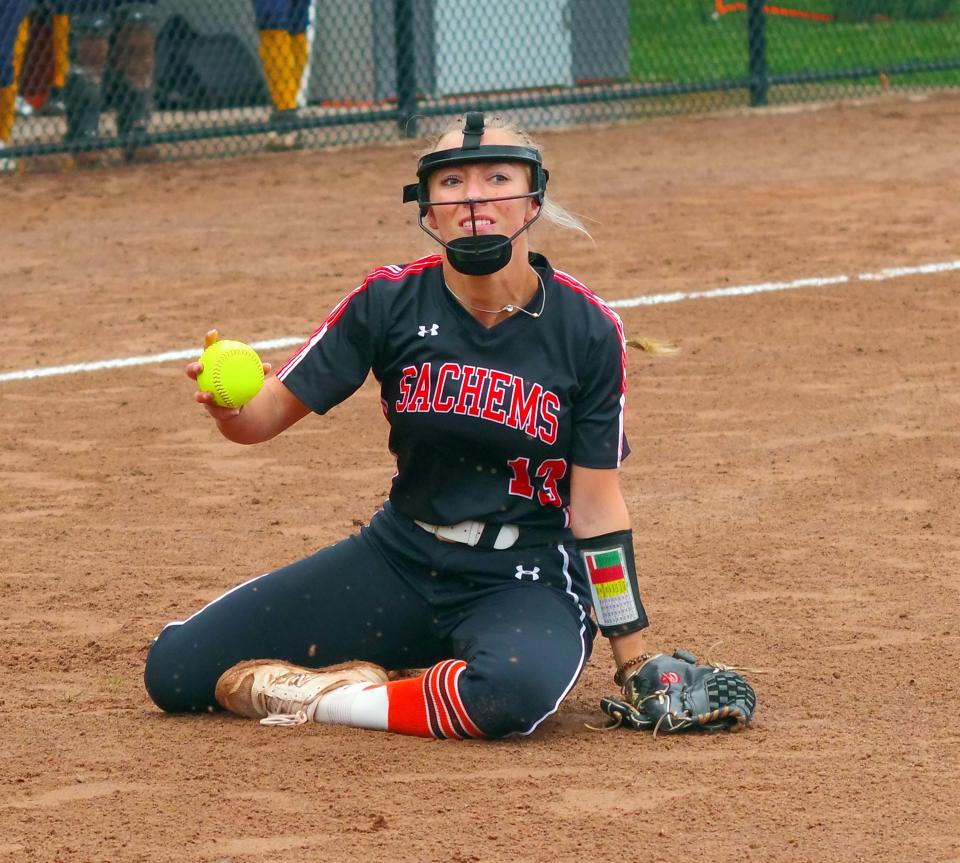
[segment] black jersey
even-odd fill
[[[589,468],[616,468],[629,451],[624,435],[625,347],[621,320],[602,300],[574,278],[553,269],[544,257],[534,253],[529,260],[543,284],[527,310],[544,312],[537,318],[519,312],[489,329],[476,320],[446,287],[439,254],[402,266],[382,266],[339,303],[301,349],[277,372],[277,377],[308,407],[321,415],[359,389],[371,369],[381,387],[382,409],[390,425],[389,448],[398,461],[389,500],[405,516],[434,524],[454,524],[468,519],[541,528],[569,527],[570,468],[574,464]]]

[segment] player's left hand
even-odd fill
[[[696,658],[685,650],[676,650],[673,655],[657,654],[646,658],[641,665],[623,681],[621,698],[609,697],[601,698],[601,708],[613,721],[609,727],[623,726],[630,729],[669,733],[691,730],[740,730],[748,725],[756,709],[756,695],[751,685],[732,668],[717,664],[697,664]]]

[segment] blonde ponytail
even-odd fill
[[[626,343],[628,347],[631,347],[653,355],[665,355],[677,353],[679,349],[673,344],[655,339],[646,337],[636,337],[627,339]]]

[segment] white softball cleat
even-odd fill
[[[236,664],[221,675],[216,685],[215,696],[217,703],[226,710],[244,717],[260,719],[261,724],[278,725],[296,725],[316,721],[317,708],[322,697],[332,691],[351,684],[381,684],[389,681],[385,669],[370,663],[355,661],[318,669],[307,668],[276,660],[251,660]]]

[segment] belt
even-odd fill
[[[433,525],[414,519],[415,524],[444,542],[461,543],[472,547],[477,546],[483,548],[501,550],[512,547],[516,542],[520,533],[519,527],[511,524],[498,524],[469,520],[451,525]]]

